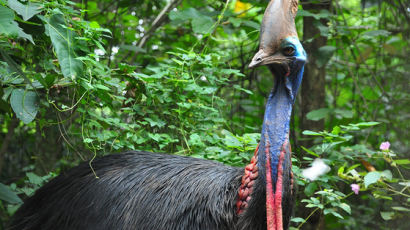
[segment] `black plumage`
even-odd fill
[[[173,155],[137,151],[132,151],[121,154],[109,155],[94,161],[92,165],[98,177],[96,178],[87,162],[81,164],[60,175],[39,189],[34,196],[28,198],[15,215],[8,230],[71,230],[75,229],[100,230],[116,229],[121,230],[152,229],[175,230],[184,229],[188,230],[259,229],[266,229],[265,212],[265,197],[264,181],[256,180],[254,193],[248,209],[243,215],[237,216],[235,204],[243,172],[243,168],[230,167],[213,161]]]

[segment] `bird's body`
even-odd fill
[[[98,178],[96,178],[90,167],[86,162],[60,175],[38,190],[34,196],[26,200],[24,205],[16,214],[10,229],[27,230],[71,230],[75,229],[100,230],[134,230],[138,229],[151,230],[195,230],[266,229],[266,224],[263,220],[265,210],[261,208],[251,214],[256,218],[260,217],[262,221],[238,225],[238,219],[235,206],[244,169],[224,165],[213,161],[173,155],[137,151],[132,151],[121,154],[109,155],[94,161],[92,165]],[[255,190],[255,198],[258,192],[264,199],[264,191]]]

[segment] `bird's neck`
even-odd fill
[[[260,143],[252,159],[250,164],[245,167],[245,173],[243,176],[238,198],[237,207],[237,213],[240,214],[247,211],[246,209],[254,197],[261,197],[251,193],[254,191],[253,185],[258,181],[265,185],[266,199],[266,218],[268,230],[275,229],[282,229],[282,191],[289,190],[283,182],[291,181],[290,164],[290,146],[288,138],[289,128],[289,124],[293,102],[286,87],[285,78],[281,77],[276,79],[275,86],[268,98],[263,123]]]

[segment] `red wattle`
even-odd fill
[[[257,178],[258,177],[257,156],[259,148],[259,144],[258,144],[254,153],[254,155],[251,160],[251,163],[246,166],[244,171],[244,175],[242,176],[242,180],[241,185],[238,192],[238,199],[236,203],[236,213],[239,215],[243,213],[248,206],[248,204],[251,199],[251,194],[252,196],[254,182]]]
[[[269,142],[267,137],[266,139],[265,147],[266,165],[266,210],[267,226],[267,230],[277,230],[275,218],[275,205],[273,191],[272,176],[272,172],[270,159],[269,152]]]
[[[288,140],[286,139],[281,148],[281,150],[278,163],[278,167],[277,172],[278,172],[276,186],[275,199],[274,197],[275,203],[275,208],[274,206],[276,222],[277,226],[276,225],[277,230],[281,230],[283,229],[282,216],[282,195],[283,175],[283,164],[284,158],[286,151],[286,147],[288,143]]]

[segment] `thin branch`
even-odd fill
[[[182,0],[172,0],[167,4],[157,16],[152,23],[150,28],[139,41],[137,45],[138,48],[142,49],[148,40],[153,36],[154,32],[162,26],[165,22],[167,18],[168,13],[174,8],[178,5],[179,5]],[[136,51],[131,61],[132,64],[135,60],[137,56],[138,51]],[[130,51],[122,60],[126,59],[131,53]]]

